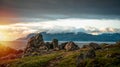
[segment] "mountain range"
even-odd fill
[[[86,33],[81,32],[75,33],[49,33],[43,32],[40,34],[42,34],[45,41],[50,41],[55,38],[59,40],[60,41],[104,41],[102,42],[107,41],[112,42],[119,41],[120,39],[120,33],[105,33],[97,35],[94,35]],[[35,35],[35,33],[32,33],[30,34],[25,37],[17,39],[18,40],[27,40],[31,37]]]

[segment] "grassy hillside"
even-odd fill
[[[70,51],[68,52],[63,50],[61,51],[57,51],[53,53],[40,56],[29,57],[25,57],[20,59],[8,60],[4,61],[0,61],[0,66],[3,67],[7,65],[7,67],[76,67],[76,60],[77,56],[81,53],[83,53],[87,51],[87,49],[79,49],[81,50],[74,51]],[[113,46],[107,49],[96,50],[96,58],[92,59],[85,59],[85,61],[83,61],[83,65],[86,67],[120,67],[120,59],[119,59],[115,57],[107,57],[107,55],[110,55],[118,53],[120,54],[120,46],[116,45],[114,46]]]

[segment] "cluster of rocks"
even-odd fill
[[[69,42],[63,43],[60,45],[58,45],[58,40],[57,39],[53,39],[52,42],[44,42],[42,34],[39,33],[29,39],[27,43],[27,45],[24,51],[23,57],[24,56],[31,56],[40,55],[46,53],[50,53],[50,51],[61,50],[71,51],[79,49],[79,48],[75,43],[71,41]]]
[[[89,45],[85,45],[81,48],[93,49],[96,50],[101,49],[101,46],[99,44],[95,43],[90,43]]]
[[[81,53],[77,58],[77,63],[76,61],[77,67],[85,67],[85,59],[89,58],[90,59],[94,59],[96,56],[95,50],[91,49],[89,50],[85,53]]]
[[[95,43],[90,43],[87,45],[82,45],[84,46],[80,49],[87,49],[87,52],[81,53],[80,54],[77,58],[77,59],[76,63],[77,67],[87,67],[85,66],[86,64],[85,59],[93,59],[93,61],[96,57],[96,55],[95,51],[98,50],[102,49],[102,48],[99,44]],[[95,66],[96,64],[97,63],[94,64]],[[96,66],[96,67],[97,67],[98,66]]]
[[[84,48],[82,49],[87,49],[87,52],[81,53],[80,54],[77,58],[77,59],[76,63],[77,67],[86,67],[86,64],[85,59],[88,59],[86,58],[91,59],[93,60],[92,65],[95,65],[92,67],[99,67],[100,66],[97,61],[96,59],[96,55],[95,51],[97,50],[105,52],[104,51],[104,50],[108,50],[110,48],[114,48],[115,47],[119,48],[120,46],[120,41],[119,41],[117,42],[115,43],[117,44],[108,44],[104,43],[100,45],[96,43],[90,43],[87,45],[82,45],[84,46],[80,49]],[[110,53],[109,55],[109,53],[104,56],[107,58],[113,58],[120,59],[120,53],[118,52],[114,52],[116,53]]]

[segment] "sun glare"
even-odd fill
[[[0,35],[0,41],[4,40],[4,36],[1,32]]]

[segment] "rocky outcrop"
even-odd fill
[[[33,55],[34,52],[40,53],[44,51],[47,51],[48,49],[48,48],[45,44],[43,39],[42,34],[39,33],[29,39],[27,44],[27,48],[26,46],[24,53],[24,56],[29,56]]]
[[[23,57],[26,56],[33,56],[40,55],[46,53],[51,53],[52,50],[52,52],[62,49],[63,50],[64,49],[68,51],[77,50],[79,47],[73,42],[69,42],[61,44],[63,45],[58,45],[58,40],[57,39],[53,39],[52,42],[45,42],[47,43],[44,42],[42,34],[39,33],[29,39],[27,43],[27,45],[24,51],[24,53]]]
[[[72,41],[68,42],[65,46],[65,50],[67,51],[71,51],[79,49],[79,47],[73,42]]]

